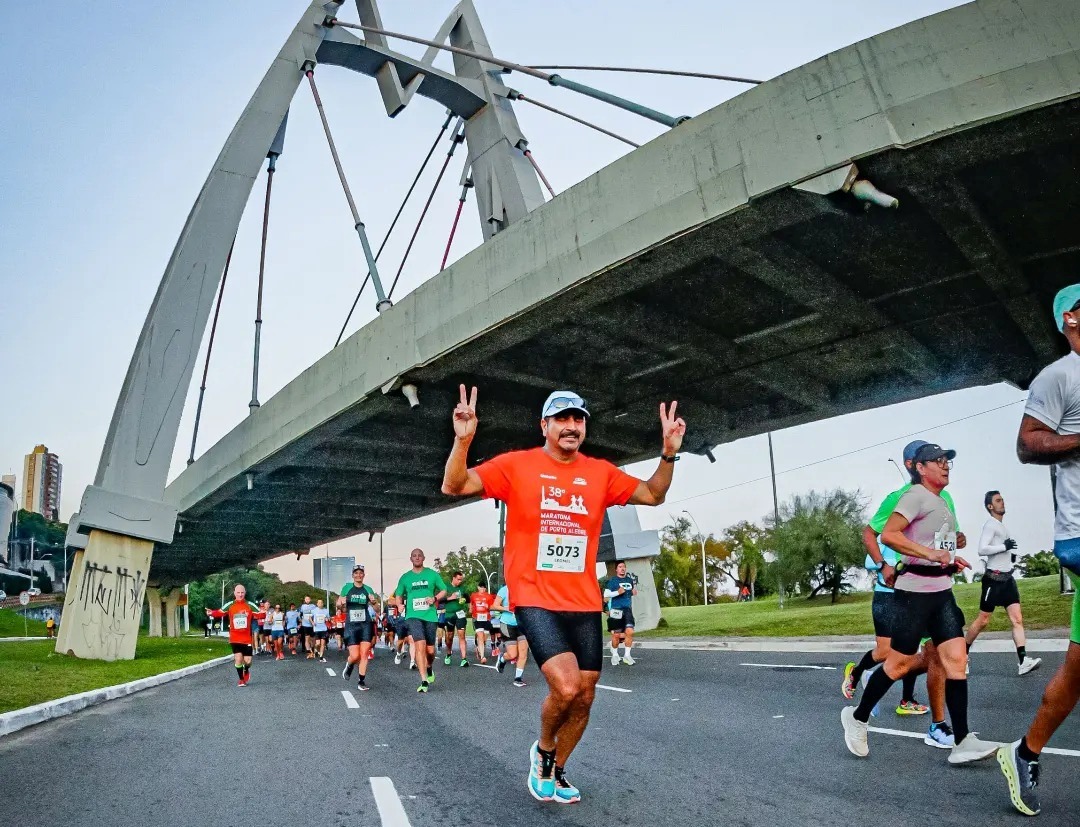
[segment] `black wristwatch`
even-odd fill
[[[661,460],[669,463],[673,463],[679,460],[679,455],[675,454],[673,455],[661,455]]]

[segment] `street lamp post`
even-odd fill
[[[705,548],[704,537],[696,520],[690,512],[684,509],[682,513],[686,514],[693,522],[698,533],[701,546],[702,564],[703,595],[704,599],[704,605],[708,606],[707,570],[706,571]]]

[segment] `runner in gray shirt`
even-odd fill
[[[929,636],[935,645],[946,673],[945,697],[956,740],[949,756],[950,764],[964,764],[991,756],[998,745],[980,740],[968,727],[967,652],[963,636],[964,617],[952,593],[952,574],[970,565],[956,554],[959,539],[954,515],[940,494],[948,484],[955,452],[927,443],[914,456],[913,486],[901,497],[881,534],[881,541],[902,556],[897,572],[891,649],[883,666],[870,678],[858,707],[845,707],[841,715],[847,749],[860,758],[868,755],[867,732],[871,711],[895,682],[919,663],[918,653],[921,639]]]

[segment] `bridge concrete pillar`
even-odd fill
[[[181,592],[179,588],[174,588],[166,595],[165,602],[166,631],[167,637],[174,638],[179,637],[178,613],[179,603]]]
[[[56,651],[80,657],[110,661],[133,658],[139,629],[153,543],[139,538],[129,537],[95,529],[91,532],[86,549],[77,551],[64,606],[63,619],[57,638]]]
[[[162,637],[162,601],[160,590],[155,587],[148,587],[146,591],[146,597],[148,605],[149,615],[149,624],[148,637]]]
[[[312,0],[270,67],[226,141],[197,198],[163,274],[124,379],[93,484],[85,490],[79,511],[69,522],[67,545],[85,549],[66,597],[57,651],[106,660],[133,658],[152,551],[155,543],[172,543],[178,510],[163,497],[187,391],[224,266],[251,190],[274,143],[293,97],[327,30],[322,24],[327,14],[334,14],[344,0]],[[156,634],[160,634],[160,596],[151,602]]]

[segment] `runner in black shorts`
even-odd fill
[[[364,566],[360,564],[353,567],[352,582],[344,586],[337,601],[338,612],[345,611],[344,641],[348,649],[347,663],[342,671],[342,678],[349,680],[354,666],[359,664],[358,691],[365,691],[369,689],[366,683],[366,676],[370,653],[375,637],[375,623],[376,611],[379,603],[378,598],[370,587],[364,584]]]
[[[452,573],[445,600],[445,632],[446,654],[444,660],[445,665],[451,665],[454,640],[458,641],[460,653],[460,667],[468,667],[466,636],[466,631],[468,623],[468,601],[462,586],[464,578],[462,571],[456,571]]]
[[[481,495],[503,501],[508,508],[504,557],[505,581],[519,625],[550,687],[542,706],[540,736],[530,750],[529,794],[540,801],[580,802],[581,792],[567,779],[563,768],[587,726],[602,663],[602,600],[595,574],[596,558],[605,509],[613,505],[662,503],[670,486],[675,462],[685,433],[685,423],[675,415],[676,403],[660,406],[663,458],[648,482],[630,476],[609,463],[579,454],[589,414],[584,400],[571,391],[552,392],[541,408],[542,447],[500,455],[470,470],[466,458],[477,427],[476,388],[468,395],[463,384],[453,418],[455,442],[445,468],[442,493],[457,496]]]
[[[936,646],[946,673],[945,695],[956,742],[950,751],[949,764],[963,764],[991,756],[998,745],[980,740],[968,727],[968,683],[966,677],[967,652],[963,640],[964,619],[951,589],[953,573],[970,566],[965,559],[954,555],[959,545],[956,518],[941,493],[948,484],[955,451],[942,449],[939,445],[929,444],[920,447],[913,460],[915,483],[899,499],[882,532],[881,542],[901,555],[899,572],[895,579],[891,648],[883,667],[874,672],[857,708],[845,707],[841,715],[847,748],[858,757],[868,756],[867,725],[871,711],[895,681],[918,664],[921,639],[929,636]]]
[[[1026,638],[1018,588],[1013,573],[1016,556],[1017,542],[1012,539],[1003,519],[1006,511],[1004,499],[999,491],[993,490],[984,494],[984,506],[990,515],[981,532],[977,553],[985,559],[985,568],[980,585],[980,612],[968,629],[965,638],[969,652],[977,637],[987,626],[995,609],[1001,607],[1005,609],[1012,627],[1012,637],[1016,648],[1019,676],[1037,669],[1042,659],[1026,656]]]

